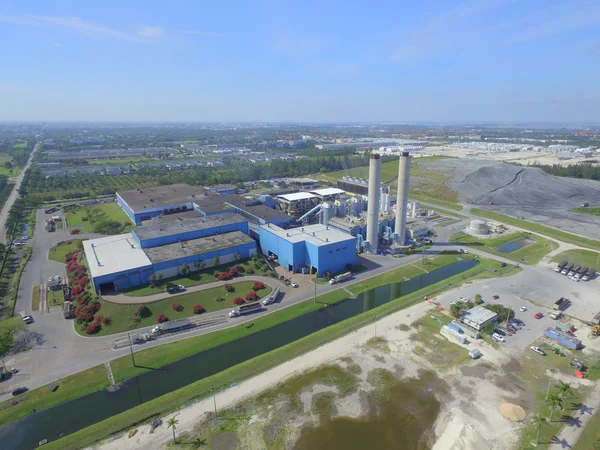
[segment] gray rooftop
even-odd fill
[[[149,260],[154,264],[194,255],[200,255],[214,250],[236,246],[254,242],[254,240],[245,234],[239,231],[235,231],[218,235],[190,240],[179,243],[144,249]]]
[[[176,222],[195,218],[204,217],[204,215],[198,211],[194,210],[188,210],[183,212],[157,216],[142,222],[143,226],[147,226],[159,224],[165,224],[171,222]]]
[[[478,324],[482,324],[491,319],[497,316],[497,313],[486,308],[483,306],[479,305],[463,313],[463,317],[470,321]]]
[[[172,184],[174,185],[159,186],[119,192],[117,194],[135,211],[150,208],[162,207],[176,204],[190,202],[206,196],[218,195],[206,189],[185,184]]]
[[[192,231],[206,229],[243,222],[247,222],[247,219],[238,214],[230,213],[217,216],[211,216],[187,219],[176,222],[164,223],[153,225],[148,225],[136,228],[134,232],[141,240],[145,240],[184,233]]]

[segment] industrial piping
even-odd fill
[[[400,244],[405,244],[406,228],[406,215],[408,211],[409,174],[410,170],[410,156],[408,152],[402,152],[399,161],[398,188],[397,194],[396,213],[395,232],[398,236],[398,240]]]
[[[370,251],[373,255],[377,253],[378,241],[378,231],[379,217],[380,197],[381,175],[381,162],[380,155],[376,154],[372,154],[370,159],[369,174],[368,200],[367,211],[367,228],[366,237],[370,247]]]

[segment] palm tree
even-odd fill
[[[562,399],[558,394],[552,393],[553,394],[549,394],[548,398],[546,399],[546,403],[550,408],[551,406],[551,412],[550,421],[552,421],[555,408],[558,407],[562,409],[563,404],[563,400]]]
[[[573,394],[573,390],[570,383],[567,383],[561,380],[559,380],[558,385],[557,383],[554,387],[558,390],[558,394],[559,396],[563,401],[566,397],[566,393],[571,395]]]
[[[177,444],[175,432],[176,432],[176,427],[178,423],[178,421],[175,417],[177,416],[174,416],[167,421],[167,424],[168,428],[172,428],[173,436],[173,440],[175,444]]]

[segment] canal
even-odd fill
[[[245,337],[201,352],[187,358],[127,380],[116,391],[102,390],[42,411],[36,412],[0,428],[0,440],[2,449],[34,449],[42,439],[53,441],[113,416],[201,379],[208,377],[240,363],[288,344],[337,323],[377,307],[397,298],[404,296],[475,267],[479,262],[475,260],[461,260],[403,282],[384,285],[365,292],[354,298],[330,305]]]

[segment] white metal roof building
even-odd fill
[[[278,208],[286,214],[290,216],[294,219],[298,219],[303,215],[319,204],[319,197],[313,194],[306,192],[299,192],[297,193],[287,194],[281,195],[277,197],[278,204]]]
[[[486,323],[498,320],[498,314],[484,307],[484,306],[479,305],[469,310],[464,312],[462,316],[460,317],[460,321],[473,328],[479,331],[483,328]]]

